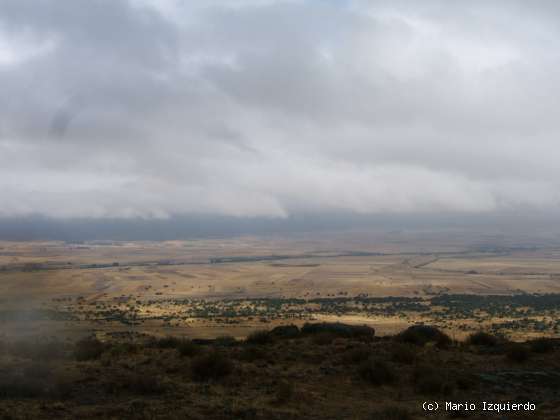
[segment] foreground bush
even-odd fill
[[[271,331],[264,330],[260,330],[262,331],[255,331],[249,335],[246,339],[246,343],[251,344],[259,345],[263,345],[271,343],[273,340],[273,338],[270,332]]]
[[[421,365],[416,368],[413,373],[413,383],[417,391],[422,394],[435,395],[448,395],[452,394],[455,388],[455,384],[452,379],[450,373],[438,366]]]
[[[83,361],[99,359],[105,350],[105,345],[100,341],[96,338],[92,337],[82,339],[75,344],[74,353],[75,358],[79,361]]]
[[[123,342],[119,343],[114,343],[110,348],[110,354],[115,357],[124,356],[133,354],[137,353],[140,349],[138,345],[134,343],[128,342]]]
[[[471,372],[463,371],[453,371],[453,377],[457,386],[457,388],[464,391],[474,389],[478,385],[479,381],[479,377]]]
[[[292,382],[282,380],[277,384],[275,392],[275,399],[277,403],[285,403],[289,401],[293,397],[294,391],[294,386]]]
[[[200,347],[189,340],[182,340],[179,345],[178,344],[177,350],[182,357],[192,357],[200,353]]]
[[[520,344],[512,344],[507,350],[506,355],[507,359],[513,362],[517,363],[521,363],[525,362],[529,359],[530,353],[528,349],[524,346]]]
[[[449,336],[448,336],[437,328],[432,326],[424,325],[413,325],[397,335],[396,340],[402,342],[419,346],[423,346],[430,342],[434,342],[440,347],[446,347],[451,345],[452,341]]]
[[[191,371],[193,379],[200,381],[217,380],[229,375],[233,370],[233,364],[230,360],[220,353],[216,351],[212,351],[208,353],[201,355],[192,360]]]
[[[491,334],[481,331],[479,331],[470,335],[467,340],[468,344],[476,346],[486,346],[491,347],[496,346],[499,342],[497,337]]]
[[[531,350],[532,351],[536,353],[548,353],[554,351],[555,347],[555,341],[549,338],[538,338],[529,342]]]
[[[328,333],[338,337],[353,338],[365,341],[372,341],[375,335],[375,329],[365,325],[359,326],[340,323],[328,323],[306,323],[301,330],[302,334],[310,335],[313,334]]]
[[[372,354],[372,349],[366,345],[362,345],[361,347],[353,348],[345,352],[342,357],[342,362],[346,364],[356,364],[361,363],[371,358]]]
[[[361,378],[369,383],[377,386],[386,384],[390,384],[394,382],[396,378],[396,375],[391,365],[385,362],[369,359],[369,360],[362,362],[358,368],[358,372]]]
[[[263,348],[253,346],[249,346],[242,349],[236,356],[237,359],[242,361],[249,362],[253,362],[257,360],[262,360],[267,358],[267,353]]]
[[[397,342],[392,345],[391,350],[391,357],[394,362],[407,365],[413,364],[417,357],[417,351],[414,350],[410,344],[401,343]]]
[[[162,394],[165,390],[165,388],[159,377],[153,374],[143,372],[145,373],[131,373],[125,377],[122,384],[125,389],[135,394],[144,395],[153,395]]]
[[[315,334],[312,339],[313,344],[322,346],[324,345],[328,345],[332,344],[332,343],[336,337],[331,333],[325,332]]]
[[[283,326],[278,326],[274,328],[270,331],[271,335],[278,338],[283,338],[287,339],[296,338],[300,335],[300,331],[298,327],[295,325],[281,325]]]
[[[237,346],[238,342],[235,337],[230,336],[226,335],[222,335],[224,336],[220,336],[215,339],[214,340],[214,345],[224,347],[232,347]]]
[[[165,349],[169,349],[178,348],[182,341],[182,340],[176,337],[171,336],[167,336],[167,337],[158,338],[154,341],[153,345],[158,348]]]

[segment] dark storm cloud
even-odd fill
[[[507,1],[446,2],[237,0],[180,2],[141,0],[121,1],[0,0],[0,194],[0,216],[36,214],[58,217],[165,217],[189,213],[240,216],[282,217],[303,212],[343,211],[363,214],[401,212],[495,212],[520,209],[556,210],[559,200],[560,177],[557,111],[560,99],[559,6],[554,2],[528,3]]]

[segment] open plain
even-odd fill
[[[288,322],[298,325],[314,320],[335,321],[375,326],[379,334],[392,334],[416,323],[434,324],[459,338],[477,329],[490,329],[515,339],[559,334],[558,307],[560,292],[560,244],[553,238],[493,235],[470,235],[460,232],[348,232],[342,233],[157,242],[5,242],[0,244],[0,318],[2,335],[9,337],[51,333],[73,336],[94,333],[99,335],[131,330],[159,335],[170,334],[191,337],[212,337],[229,335],[240,338],[255,330]]]

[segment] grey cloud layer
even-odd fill
[[[560,10],[555,2],[475,1],[449,2],[233,0],[229,1],[0,0],[0,216],[39,214],[58,217],[165,217],[172,214],[197,213],[281,217],[301,211],[408,212],[489,212],[521,208],[556,210],[560,196],[560,155],[558,111],[560,80]]]

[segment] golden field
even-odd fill
[[[79,334],[89,331],[105,332],[131,329],[158,334],[176,334],[201,337],[228,335],[242,337],[264,325],[276,325],[287,320],[299,324],[312,320],[335,320],[372,325],[382,334],[391,334],[413,323],[435,323],[459,338],[469,331],[526,318],[519,308],[516,313],[471,313],[459,318],[443,311],[431,299],[444,295],[511,296],[527,294],[560,294],[560,247],[545,240],[542,246],[525,246],[527,239],[507,240],[502,237],[472,237],[455,233],[355,233],[295,235],[289,237],[250,237],[159,242],[0,242],[0,309],[3,335],[32,334],[49,331]],[[414,299],[415,308],[395,303],[397,310],[384,311],[385,302],[356,303],[353,299],[391,298]],[[556,334],[553,322],[556,314],[536,309],[527,320],[547,323],[546,332]],[[521,338],[542,333],[524,321],[525,325],[510,333]],[[324,299],[336,301],[337,307],[328,306]]]

